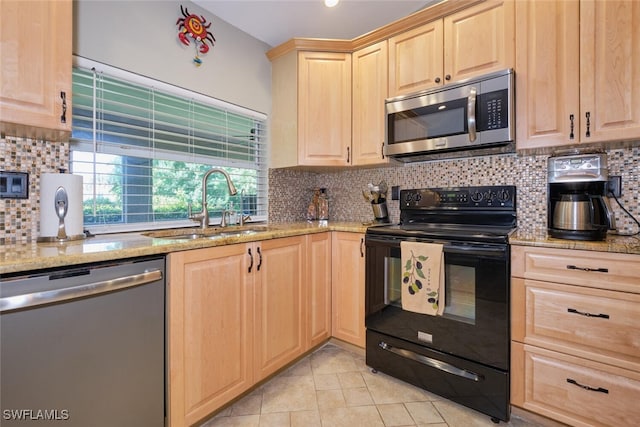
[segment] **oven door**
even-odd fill
[[[503,370],[509,370],[509,246],[505,244],[486,244],[462,242],[435,242],[431,240],[424,241],[444,244],[446,305],[442,316],[431,316],[403,310],[401,298],[402,273],[400,243],[403,240],[422,241],[415,238],[366,235],[366,326],[368,330],[374,331]]]

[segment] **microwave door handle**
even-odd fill
[[[475,87],[470,87],[470,93],[468,97],[467,108],[467,113],[468,129],[469,141],[472,142],[476,141],[476,118],[475,114],[476,108],[476,98],[477,92]]]

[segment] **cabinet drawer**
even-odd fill
[[[569,424],[579,426],[635,426],[640,418],[640,374],[603,364],[588,361],[575,357],[549,351],[532,346],[515,344],[513,350],[514,361],[519,361],[522,370],[518,370],[514,367],[514,375],[519,375],[520,379],[514,381],[513,397],[522,401],[513,400],[514,404]]]
[[[626,367],[640,369],[640,329],[637,323],[640,313],[640,295],[573,286],[526,280],[515,278],[513,282],[514,294],[514,316],[525,317],[519,322],[514,322],[513,335],[516,340],[546,347],[558,346],[569,347],[578,351],[587,352],[579,355],[610,363],[605,357],[622,359],[627,363]],[[593,355],[585,354],[589,352],[597,353]]]
[[[636,255],[590,251],[531,247],[513,245],[512,250],[512,275],[521,278],[563,283],[629,292],[640,293],[640,256]]]

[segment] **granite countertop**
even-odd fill
[[[509,243],[513,245],[532,246],[554,248],[608,252],[640,255],[640,235],[630,236],[622,236],[609,233],[604,241],[586,241],[559,239],[555,238],[549,236],[546,229],[522,229],[518,228],[509,238]]]
[[[265,224],[249,224],[248,226],[264,225],[264,230],[249,234],[227,235],[196,239],[156,238],[145,236],[146,232],[104,234],[82,240],[59,243],[55,242],[48,243],[11,244],[0,247],[0,275],[28,271],[136,257],[171,253],[179,251],[264,240],[329,231],[341,231],[362,233],[366,231],[367,225],[360,222],[317,222],[308,222]],[[226,231],[232,232],[235,227],[227,227]]]
[[[369,225],[358,222],[316,222],[249,224],[250,226],[262,225],[265,229],[250,234],[222,235],[211,238],[187,239],[179,239],[170,237],[156,238],[147,236],[142,232],[105,234],[78,241],[45,243],[11,244],[0,247],[0,275],[28,271],[152,255],[163,255],[173,252],[270,239],[330,231],[339,231],[364,233]],[[517,245],[582,250],[586,250],[640,255],[640,236],[618,236],[610,234],[605,241],[598,242],[557,239],[548,236],[546,229],[518,229],[509,238],[510,244]],[[234,227],[228,227],[227,231],[233,231]]]

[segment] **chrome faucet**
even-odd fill
[[[191,204],[188,205],[188,218],[192,220],[200,222],[200,227],[205,230],[209,225],[209,215],[207,205],[207,181],[210,175],[214,173],[221,173],[225,178],[228,186],[229,194],[233,196],[237,194],[237,190],[234,185],[228,173],[220,168],[214,168],[207,171],[202,178],[202,211],[192,215],[191,208]],[[227,223],[225,216],[226,211],[223,211],[220,227],[225,227]]]

